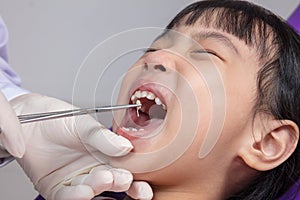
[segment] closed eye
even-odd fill
[[[215,56],[223,61],[225,60],[215,52],[210,50],[202,49],[200,50],[196,50],[191,53],[205,53],[210,54],[214,56]]]
[[[161,50],[162,49],[151,48],[147,48],[149,49],[145,49],[144,52],[145,53],[149,53]]]
[[[153,52],[160,50],[161,49],[150,48],[146,48],[148,49],[144,50],[144,53],[148,53]]]
[[[223,61],[225,61],[225,59],[224,59],[215,52],[211,50],[203,49],[198,50],[192,51],[192,53],[203,53],[210,54],[214,56],[215,56]],[[158,51],[161,49],[151,48],[146,48],[148,49],[144,50],[144,53],[148,53]]]

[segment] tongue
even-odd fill
[[[160,132],[157,131],[164,121],[164,119],[154,118],[151,119],[148,114],[142,113],[141,112],[139,118],[136,113],[136,109],[128,109],[127,112],[126,116],[123,120],[122,125],[124,127],[131,128],[135,128],[140,131],[126,131],[126,134],[130,136],[141,138],[146,138],[151,137]]]
[[[150,116],[144,113],[140,112],[139,114],[139,118],[137,115],[133,116],[133,120],[137,125],[142,126],[147,126],[151,121],[150,117],[148,117]]]
[[[129,112],[130,118],[126,125],[127,127],[131,127],[147,129],[149,128],[154,129],[158,127],[163,122],[163,118],[161,119],[154,115],[150,116],[148,114],[141,112],[139,113],[139,117],[137,116],[136,109],[130,109]]]
[[[148,124],[145,126],[140,127],[138,128],[142,128],[150,133],[155,131],[156,129],[160,127],[160,126],[163,122],[163,120],[161,119],[150,119],[149,121],[148,119]]]

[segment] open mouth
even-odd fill
[[[119,134],[132,138],[148,138],[154,136],[158,132],[158,129],[163,123],[167,113],[167,108],[166,104],[164,100],[160,94],[154,90],[150,90],[150,88],[141,87],[134,91],[129,100],[129,104],[141,104],[141,106],[136,108],[131,108],[127,110],[124,119],[118,132]]]

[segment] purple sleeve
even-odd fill
[[[289,200],[291,199],[300,200],[300,190],[299,192],[300,186],[300,178],[282,197],[277,200]],[[298,5],[298,7],[296,9],[289,18],[288,20],[287,20],[290,25],[300,34],[300,5]]]
[[[298,5],[298,6],[291,16],[289,17],[288,22],[293,28],[294,26],[294,29],[298,31],[299,34],[300,32],[300,5]]]
[[[299,192],[300,184],[300,180],[298,180],[285,194],[278,199],[279,200],[300,200],[300,190]]]
[[[300,185],[300,180],[297,180],[299,181],[295,183],[293,187],[291,187],[289,191],[278,200],[281,200],[296,199],[296,200],[300,199],[300,191],[299,193]],[[300,33],[300,5],[298,5],[298,7],[296,9],[288,19],[288,23],[299,33]]]
[[[28,91],[20,87],[20,83],[21,83],[20,79],[17,75],[10,67],[8,63],[7,47],[8,39],[8,32],[5,24],[1,17],[0,18],[0,89],[4,94],[9,101],[11,99],[22,94],[28,93]]]

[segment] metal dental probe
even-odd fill
[[[101,112],[105,112],[113,110],[125,109],[139,107],[142,105],[140,104],[125,104],[127,105],[122,105],[104,106],[92,108],[87,108],[68,110],[58,111],[42,113],[28,114],[21,115],[17,116],[21,124],[26,123],[32,122],[41,121],[66,117],[70,117],[72,116],[89,114]]]

